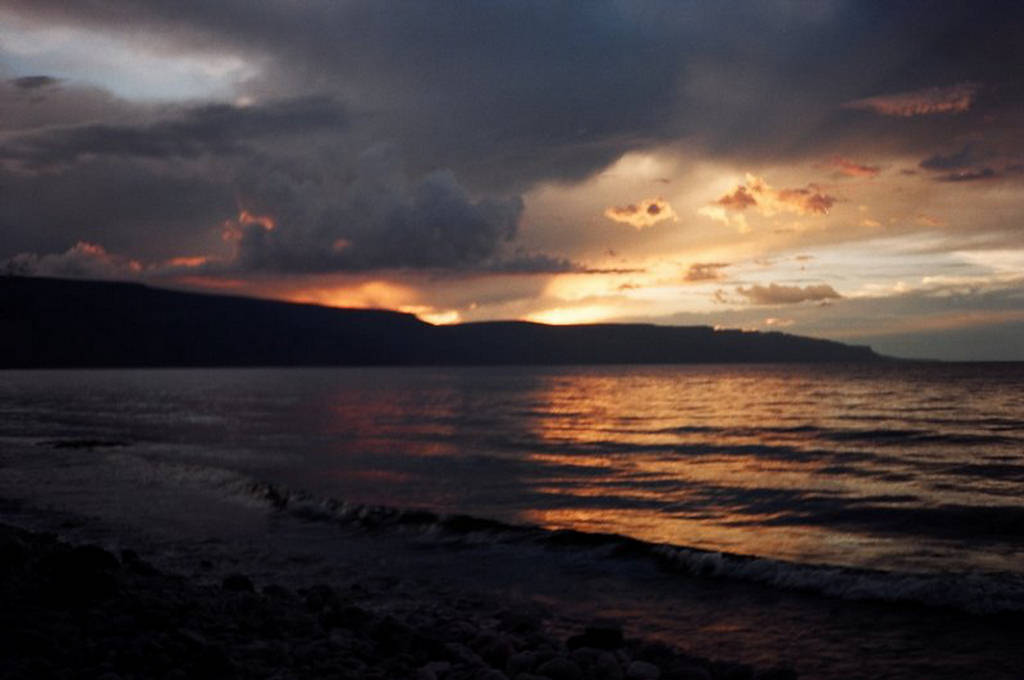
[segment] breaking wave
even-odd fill
[[[596,559],[634,558],[651,560],[669,571],[700,578],[736,580],[849,600],[912,603],[932,607],[955,609],[974,614],[1024,613],[1024,576],[1008,572],[916,573],[794,563],[781,560],[705,550],[690,547],[647,542],[622,535],[583,532],[571,529],[548,529],[538,526],[514,524],[462,514],[441,514],[426,510],[353,503],[289,489],[283,486],[237,478],[228,484],[230,492],[307,521],[324,521],[369,531],[415,532],[433,540],[476,544],[499,543],[591,551]]]

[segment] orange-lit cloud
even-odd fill
[[[936,227],[943,226],[946,222],[940,218],[930,215],[921,213],[915,217],[915,221],[919,226]]]
[[[730,210],[735,210],[742,211],[749,207],[757,206],[758,202],[751,194],[746,186],[740,185],[731,193],[724,195],[715,201],[715,204]]]
[[[605,210],[604,215],[613,221],[628,224],[639,230],[653,226],[658,223],[670,219],[677,222],[678,217],[671,205],[661,197],[642,200],[637,204],[630,204],[626,206],[610,207]]]
[[[766,217],[771,217],[781,213],[793,213],[804,216],[809,215],[827,215],[838,199],[824,192],[820,186],[812,183],[802,188],[776,189],[770,186],[765,179],[748,173],[745,184],[741,184],[709,204],[699,209],[698,213],[737,228],[742,232],[748,231],[749,227],[742,213],[749,208]]]
[[[457,323],[462,320],[460,313],[455,309],[439,307],[423,302],[421,292],[412,286],[384,280],[373,280],[340,285],[300,288],[284,295],[283,299],[295,302],[319,304],[332,307],[390,309],[412,314],[429,323],[439,325]]]
[[[692,283],[722,280],[724,277],[722,270],[730,265],[727,263],[692,263],[684,276],[684,281]]]
[[[576,306],[551,308],[528,314],[523,319],[538,323],[558,325],[596,323],[610,319],[622,311],[613,305],[597,304],[587,304]]]
[[[419,296],[417,290],[413,287],[384,280],[373,280],[344,285],[332,285],[324,287],[308,287],[291,291],[283,298],[293,302],[313,303],[332,307],[397,309],[419,304]]]
[[[451,309],[447,310],[440,310],[428,305],[406,305],[398,308],[398,311],[415,315],[420,319],[428,323],[435,325],[447,325],[459,323],[461,320],[461,314],[456,310]]]
[[[823,301],[842,297],[832,286],[826,284],[810,285],[804,287],[796,286],[788,286],[772,283],[768,286],[754,285],[747,287],[737,287],[736,292],[748,299],[752,303],[758,305],[770,305],[793,304],[808,301]]]
[[[968,111],[974,103],[979,87],[971,82],[945,87],[934,87],[916,91],[871,97],[847,102],[844,107],[870,111],[881,115],[901,117],[909,117],[938,114],[956,114]]]
[[[258,215],[251,213],[245,209],[241,209],[237,217],[233,219],[225,220],[222,225],[222,238],[226,241],[236,241],[240,239],[246,227],[258,226],[267,231],[275,230],[277,225],[273,217],[265,215]]]
[[[172,258],[165,263],[171,267],[194,268],[199,267],[209,262],[209,258],[205,256],[183,256]]]
[[[795,189],[780,189],[776,195],[781,210],[787,210],[803,215],[814,214],[827,215],[837,199],[830,195],[822,193],[817,185],[812,184],[805,188]]]
[[[844,175],[852,177],[867,178],[872,178],[879,174],[881,168],[877,166],[871,166],[858,163],[840,156],[834,156],[828,163],[829,166],[834,168]]]
[[[136,276],[143,271],[143,264],[136,260],[122,255],[108,252],[101,245],[85,241],[78,241],[75,245],[63,253],[42,255],[31,253],[21,253],[0,263],[0,274],[70,277],[119,278]]]
[[[716,203],[704,206],[697,210],[698,214],[708,217],[714,220],[735,228],[741,233],[749,233],[750,227],[745,216],[741,212],[733,211]]]

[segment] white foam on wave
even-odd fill
[[[799,591],[847,600],[910,603],[958,610],[975,614],[1024,613],[1024,575],[1005,572],[913,573],[798,563],[666,544],[655,544],[620,535],[603,535],[571,530],[550,530],[535,526],[509,524],[484,518],[386,506],[354,503],[260,482],[242,472],[197,462],[173,462],[112,450],[105,458],[115,466],[119,480],[135,487],[162,485],[187,488],[259,511],[285,512],[302,520],[331,523],[353,529],[411,534],[419,539],[473,546],[516,544],[578,551],[589,559],[647,559],[670,571],[696,577],[743,581],[791,591]]]
[[[942,574],[920,574],[870,570],[818,565],[804,565],[770,559],[708,552],[682,547],[661,545],[652,548],[658,557],[679,570],[696,575],[739,579],[791,590],[806,591],[847,600],[868,601],[907,602],[936,607],[952,608],[975,614],[989,614],[1005,612],[1024,612],[1024,578],[1017,574],[1005,573],[973,572]]]
[[[552,531],[533,526],[511,525],[486,519],[345,502],[249,480],[238,485],[234,491],[305,519],[332,521],[348,526],[409,531],[434,539],[474,544],[521,542],[568,547],[592,552],[595,559],[607,559],[614,555],[631,555],[654,560],[667,569],[702,578],[731,579],[847,600],[910,603],[980,614],[1024,612],[1024,575],[1002,572],[975,572],[931,574],[861,569],[826,565],[802,564],[773,559],[715,552],[680,546],[648,543],[624,536],[590,534],[574,531]]]

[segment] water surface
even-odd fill
[[[896,656],[935,656],[921,651],[958,628],[925,631],[935,620],[905,611],[869,609],[879,600],[977,616],[1024,611],[1024,367],[1018,364],[881,364],[852,366],[823,365],[37,371],[0,373],[0,496],[9,515],[108,529],[107,536],[133,535],[187,561],[199,545],[258,537],[344,561],[360,539],[369,559],[386,561],[413,532],[417,549],[403,559],[415,568],[532,592],[617,608],[662,634],[715,644],[725,627],[741,631],[752,661],[776,661],[809,619],[831,620],[829,597],[858,607],[836,639],[880,616],[911,617],[894,626],[902,642],[878,641]],[[997,658],[997,627],[972,617],[962,664],[986,663],[996,678],[1008,662]],[[553,556],[546,534],[513,531],[520,525],[608,534],[606,543],[570,541],[579,548]],[[440,532],[476,546],[473,559],[421,549]],[[800,664],[816,678],[859,661],[818,641],[811,653],[839,655],[831,664]],[[645,544],[649,567],[614,561],[624,545],[615,536]],[[249,556],[269,571],[294,568],[294,560],[272,560],[262,547]],[[694,573],[732,584],[708,601],[708,587],[686,580]],[[539,556],[552,566],[535,579],[513,587],[516,575],[535,570]],[[674,622],[670,602],[687,607],[698,626]],[[455,513],[502,522],[493,525],[441,521]],[[403,528],[399,534],[359,534],[368,523]],[[346,530],[345,556],[333,542]],[[763,592],[777,593],[764,611]]]

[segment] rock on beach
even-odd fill
[[[98,546],[70,546],[53,536],[0,525],[0,679],[101,678],[108,680],[207,678],[226,680],[248,678],[474,680],[649,680],[734,678],[741,667],[752,677],[795,678],[786,668],[758,674],[737,664],[724,664],[690,656],[658,643],[627,639],[619,622],[596,622],[563,640],[547,632],[544,618],[535,611],[495,610],[474,603],[473,594],[459,594],[446,601],[424,591],[415,611],[391,608],[386,589],[372,586],[372,575],[342,590],[325,583],[293,591],[278,584],[257,584],[245,573],[229,573],[218,583],[203,583],[159,571],[132,550],[123,551],[120,558]]]

